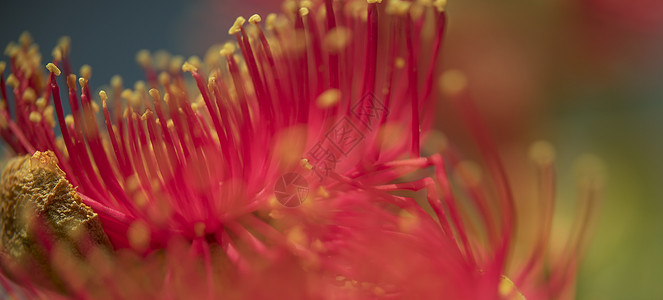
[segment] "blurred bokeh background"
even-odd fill
[[[449,18],[448,35],[444,45],[445,67],[461,69],[468,74],[474,97],[487,119],[509,168],[509,174],[516,187],[516,194],[523,202],[536,195],[531,166],[527,160],[527,147],[532,141],[543,138],[552,141],[558,152],[559,200],[571,204],[576,197],[572,165],[574,158],[586,152],[596,153],[606,161],[609,174],[594,236],[579,275],[578,299],[663,299],[663,156],[663,1],[657,0],[518,0],[500,1],[478,0],[449,0]],[[280,1],[233,0],[159,1],[44,1],[4,1],[0,6],[0,44],[15,41],[24,30],[28,30],[40,46],[45,59],[50,59],[50,51],[61,35],[72,37],[72,62],[76,68],[89,63],[93,68],[92,86],[105,85],[114,74],[121,74],[127,83],[142,79],[142,72],[133,59],[139,49],[164,50],[187,57],[194,55],[203,56],[208,47],[228,39],[227,30],[237,15],[263,14],[280,9]]]

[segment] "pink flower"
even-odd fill
[[[570,297],[584,225],[553,265],[545,265],[552,218],[553,188],[552,150],[545,144],[536,149],[541,173],[544,209],[540,239],[526,258],[513,259],[515,208],[507,178],[493,145],[471,103],[464,78],[459,72],[447,72],[439,81],[448,99],[456,102],[480,149],[488,171],[485,183],[452,147],[439,148],[422,158],[422,135],[440,142],[430,131],[440,48],[446,20],[445,1],[335,1],[285,2],[285,14],[237,20],[228,32],[237,40],[213,49],[203,62],[195,57],[183,63],[175,58],[164,64],[145,51],[136,57],[146,73],[147,83],[138,83],[133,90],[124,90],[119,78],[111,84],[112,92],[100,91],[98,105],[90,89],[91,69],[84,66],[78,79],[70,72],[68,40],[57,46],[45,77],[38,52],[27,34],[8,48],[11,75],[5,80],[14,100],[15,114],[2,101],[0,134],[18,156],[10,161],[2,176],[2,284],[11,294],[18,288],[30,297],[159,299],[202,298],[260,299],[379,298],[522,299]],[[58,81],[63,71],[69,96],[63,101]],[[8,99],[4,77],[0,77],[3,99]],[[71,108],[71,115],[64,115],[65,100]],[[451,171],[458,173],[458,182],[448,178]]]

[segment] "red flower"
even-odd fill
[[[0,111],[3,138],[19,156],[6,168],[2,178],[3,274],[21,285],[28,296],[43,297],[162,299],[197,298],[390,298],[515,299],[522,296],[516,286],[531,298],[565,297],[574,275],[581,237],[570,241],[568,255],[549,267],[548,278],[541,271],[550,229],[552,194],[545,185],[545,210],[541,239],[521,269],[512,272],[509,262],[513,239],[515,209],[508,182],[498,156],[469,101],[463,75],[452,71],[442,78],[443,91],[458,105],[483,153],[490,180],[483,185],[452,148],[421,158],[421,136],[429,135],[437,64],[446,18],[443,1],[366,1],[305,1],[298,5],[287,1],[285,14],[267,16],[264,28],[260,17],[239,18],[228,32],[237,40],[215,49],[203,62],[193,58],[183,63],[175,58],[164,66],[145,51],[137,55],[148,80],[124,91],[120,80],[113,80],[112,93],[100,92],[101,106],[94,101],[90,88],[90,67],[83,67],[78,81],[68,65],[69,42],[59,44],[44,78],[39,54],[27,35],[9,49],[11,75],[6,79],[14,98],[14,115],[5,104]],[[62,69],[66,78],[71,115],[65,115],[58,80]],[[551,183],[552,168],[549,159],[540,164],[545,184]],[[457,169],[464,186],[451,182],[446,172]],[[191,91],[185,73],[192,75],[197,91]],[[0,276],[10,293],[16,287]],[[2,76],[3,99],[7,99],[5,82]],[[58,126],[61,133],[57,138],[52,129]]]

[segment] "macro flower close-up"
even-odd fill
[[[2,42],[8,43],[0,67],[0,170],[0,297],[14,299],[549,299],[603,298],[586,290],[597,287],[583,280],[584,257],[602,258],[591,247],[606,198],[606,169],[602,159],[568,142],[583,135],[552,134],[543,127],[576,126],[572,123],[544,123],[546,108],[563,107],[550,99],[575,92],[552,88],[566,83],[555,74],[564,72],[541,63],[539,47],[552,41],[514,35],[500,19],[499,10],[442,0],[320,0],[273,3],[201,0],[168,8],[148,7],[82,7],[69,19],[70,7],[53,7],[44,23],[16,17]],[[91,23],[52,28],[58,18]],[[23,11],[21,5],[7,6],[6,11]],[[578,157],[572,171],[569,156]],[[584,3],[610,6],[599,0]],[[164,42],[157,38],[174,31]],[[592,66],[605,66],[597,57]],[[611,61],[607,50],[602,59]]]

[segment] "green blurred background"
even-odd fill
[[[585,152],[595,153],[606,161],[609,173],[595,233],[579,275],[578,299],[663,299],[663,162],[663,120],[663,0],[513,0],[501,1],[479,0],[449,0],[449,19],[448,34],[444,47],[444,67],[461,69],[468,74],[473,94],[496,137],[521,201],[528,201],[535,189],[526,155],[529,143],[540,138],[550,139],[557,146],[559,171],[559,200],[571,204],[575,198],[575,181],[571,165],[575,157]],[[280,1],[243,0],[219,1],[205,0],[173,2],[165,5],[160,1],[3,1],[0,12],[0,43],[15,41],[23,30],[30,30],[46,57],[61,35],[70,35],[73,42],[72,60],[76,68],[85,63],[93,66],[92,86],[107,84],[113,74],[121,74],[127,83],[142,79],[142,73],[134,62],[134,55],[138,49],[165,49],[175,54],[203,56],[208,46],[228,39],[227,30],[237,15],[263,14],[280,9]]]

